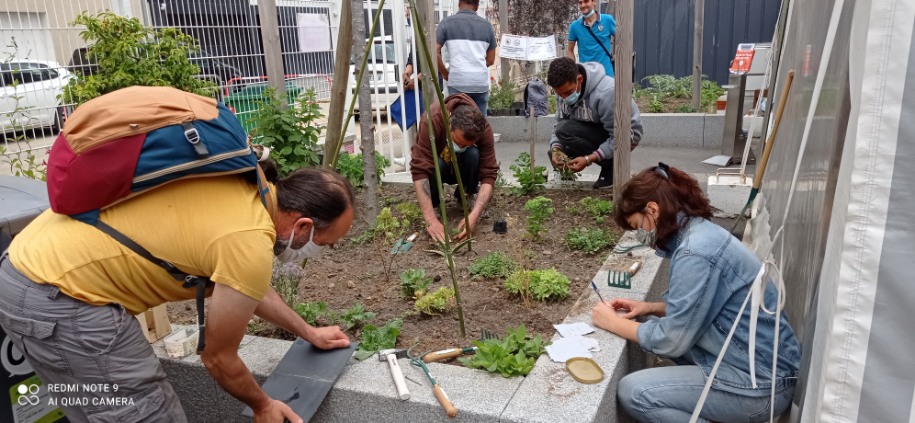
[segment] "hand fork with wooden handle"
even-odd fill
[[[435,378],[431,374],[425,363],[421,358],[422,356],[411,358],[411,364],[421,368],[429,380],[433,388],[433,394],[450,419],[453,418],[457,415],[458,411],[451,402],[444,390],[437,382]]]

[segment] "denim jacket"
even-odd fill
[[[739,310],[762,264],[752,252],[723,228],[703,218],[696,217],[688,220],[666,245],[659,246],[657,255],[670,258],[669,290],[665,293],[666,317],[645,321],[638,328],[639,343],[643,349],[666,357],[677,358],[697,364],[708,377]],[[749,303],[740,318],[740,322],[716,375],[713,388],[745,395],[756,391],[761,396],[770,394],[772,379],[772,353],[775,324],[774,316],[760,311],[757,325],[755,361],[757,388],[753,390],[750,377],[748,352],[750,308]],[[783,311],[779,329],[778,361],[775,381],[777,389],[794,386],[801,356],[797,339]],[[765,303],[768,310],[774,310],[777,297],[775,285],[766,284]]]

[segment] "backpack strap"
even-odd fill
[[[182,271],[169,262],[158,258],[124,234],[105,223],[100,220],[96,220],[95,226],[101,231],[107,234],[120,243],[149,261],[163,268],[177,281],[182,282],[182,287],[187,288],[196,287],[196,294],[197,316],[199,335],[199,340],[196,353],[199,354],[205,349],[205,325],[204,304],[205,292],[207,287],[213,284],[209,278],[192,275]]]
[[[608,50],[601,42],[592,31],[591,26],[585,25],[583,21],[583,26],[584,26],[597,43],[600,46],[610,59],[612,63],[614,60],[613,56]]]

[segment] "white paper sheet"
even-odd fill
[[[578,336],[589,334],[594,332],[594,328],[586,323],[582,322],[576,322],[578,323],[566,324],[553,324],[554,328],[559,332],[561,336],[565,337]]]
[[[599,351],[598,342],[594,339],[581,336],[570,336],[561,338],[555,341],[550,345],[545,348],[552,361],[563,363],[567,360],[574,357],[580,357],[593,358],[591,351]]]

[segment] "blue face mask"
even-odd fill
[[[563,100],[566,105],[571,106],[575,104],[579,99],[580,98],[580,94],[577,90],[565,98]]]
[[[581,14],[581,15],[583,18],[587,18],[593,15],[594,15],[595,11],[593,8],[589,13],[585,14]]]
[[[454,152],[457,153],[462,153],[466,151],[469,146],[457,147],[457,144],[453,144],[455,145]]]

